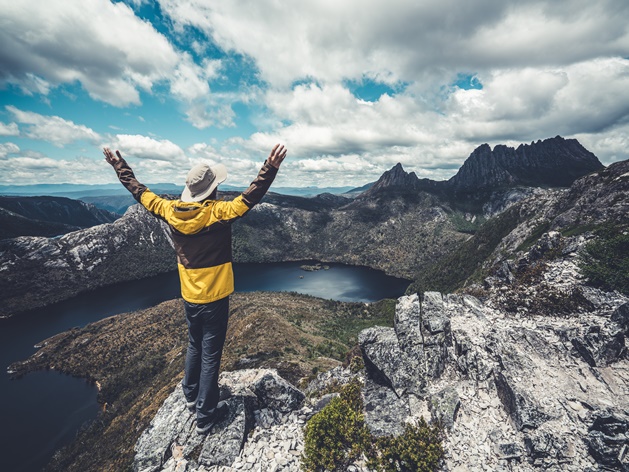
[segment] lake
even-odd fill
[[[28,472],[41,470],[56,450],[73,439],[81,425],[95,418],[99,409],[96,399],[96,388],[84,380],[49,371],[31,373],[18,380],[10,380],[7,373],[0,375],[0,448],[4,470]],[[51,336],[74,327],[80,327],[112,315],[147,308],[167,300],[179,297],[179,282],[177,271],[149,278],[102,288],[50,306],[36,310],[14,318],[0,320],[0,362],[5,368],[13,362],[27,358],[36,351],[34,345]],[[236,291],[292,291],[335,300],[368,302],[388,298],[397,298],[403,294],[409,282],[369,268],[331,264],[329,270],[303,271],[299,266],[313,262],[290,262],[266,264],[234,264]],[[117,297],[110,296],[114,288]]]

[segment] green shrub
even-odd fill
[[[587,243],[581,256],[579,265],[582,273],[587,279],[590,285],[609,291],[617,290],[625,295],[629,295],[629,233],[627,229],[613,228],[609,227],[598,231],[597,238]]]
[[[398,437],[389,436],[377,438],[370,433],[364,422],[363,407],[360,382],[355,378],[341,389],[339,397],[332,399],[328,405],[310,419],[305,428],[305,445],[301,463],[302,469],[307,472],[334,471],[346,470],[349,464],[361,458],[364,453],[369,468],[384,472],[432,472],[436,471],[443,456],[442,437],[442,429],[439,425],[428,426],[422,417],[417,427],[406,423],[404,433]]]
[[[437,425],[429,426],[422,417],[417,426],[406,424],[404,433],[398,437],[389,436],[378,438],[375,443],[375,448],[369,461],[368,466],[382,472],[433,472],[437,470],[444,453],[442,443],[442,428]]]
[[[345,470],[348,465],[359,458],[361,453],[369,445],[369,433],[364,423],[364,417],[362,412],[363,404],[360,389],[360,384],[357,380],[353,380],[342,389],[339,396],[331,400],[329,404],[310,419],[306,425],[304,435],[305,440],[304,453],[302,460],[302,470],[307,471],[320,471],[327,470],[336,471]]]

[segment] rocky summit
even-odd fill
[[[626,341],[629,331],[629,298],[617,292],[607,292],[584,285],[575,262],[586,241],[582,236],[563,237],[557,232],[546,233],[525,255],[528,266],[543,260],[539,273],[525,288],[518,285],[518,274],[502,267],[484,281],[483,295],[427,293],[404,296],[397,300],[394,327],[374,327],[362,330],[358,340],[365,368],[355,373],[340,367],[319,375],[306,386],[304,394],[267,369],[224,373],[220,381],[224,398],[230,399],[230,414],[203,439],[193,434],[193,418],[186,412],[181,387],[177,387],[136,444],[135,471],[299,470],[299,458],[303,451],[303,424],[335,396],[329,387],[346,384],[355,376],[361,381],[365,423],[374,437],[401,434],[405,423],[417,423],[421,417],[445,427],[443,471],[576,471],[629,470],[629,364]],[[574,303],[564,303],[564,310],[554,310],[551,304],[546,310],[510,309],[510,299],[520,290],[526,290],[532,302],[540,295],[549,300],[575,297]],[[365,460],[357,460],[348,470],[368,470]]]

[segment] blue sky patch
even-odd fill
[[[408,85],[407,83],[399,82],[392,86],[384,83],[375,81],[364,76],[360,81],[354,80],[348,80],[343,83],[352,93],[356,97],[364,101],[368,101],[373,102],[378,101],[381,96],[385,94],[393,96],[404,91]]]

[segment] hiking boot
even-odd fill
[[[186,406],[187,410],[191,413],[196,413],[196,401],[192,401],[194,402],[186,402]]]
[[[202,423],[197,422],[196,431],[198,434],[203,435],[207,434],[214,425],[221,421],[229,410],[228,404],[224,401],[220,401],[215,408],[214,413],[210,419]]]

